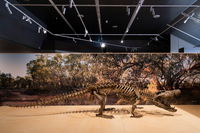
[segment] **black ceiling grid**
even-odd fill
[[[95,0],[86,0],[82,1],[78,0],[74,0],[80,13],[83,20],[93,41],[101,41],[134,48],[137,47],[139,52],[140,50],[152,52],[155,51],[163,51],[163,48],[166,48],[165,52],[169,52],[170,38],[170,32],[175,31],[171,29],[167,30],[161,35],[165,38],[159,38],[160,42],[152,41],[151,45],[149,46],[148,42],[154,38],[154,34],[158,34],[168,28],[167,24],[171,24],[178,19],[181,15],[181,13],[193,8],[186,7],[193,4],[198,5],[199,0],[157,0],[145,0],[143,5],[129,30],[128,34],[133,34],[130,36],[128,35],[126,36],[123,44],[120,43],[120,40],[134,11],[135,10],[139,0],[99,0],[100,7],[101,21],[102,32],[103,40],[100,39],[100,35],[98,23],[98,18],[96,13]],[[50,31],[56,34],[60,34],[68,36],[76,37],[74,33],[66,24],[60,16],[56,11],[50,4],[48,0],[16,0],[19,4],[15,3],[18,7],[21,4],[31,12],[45,23]],[[64,16],[69,22],[82,39],[88,39],[88,37],[84,37],[85,30],[74,8],[74,7],[65,6],[66,10]],[[101,52],[100,44],[80,41],[75,41],[71,39],[61,38],[60,37],[48,36],[49,40],[54,40],[54,46],[59,45],[82,45],[82,42],[84,48],[82,52],[84,52],[85,48],[91,49],[95,48],[100,49]],[[69,5],[71,0],[53,0],[58,7],[61,12],[62,10],[62,5]],[[198,37],[200,35],[197,30],[199,25],[198,23],[192,23],[194,29],[196,26],[196,30],[190,31],[185,30]],[[110,46],[108,52],[116,51],[121,52],[125,52],[128,50],[125,48],[115,48]],[[153,18],[152,14],[150,11],[151,6],[155,9],[155,13],[161,16],[158,18]],[[184,30],[191,22],[181,27],[182,21],[178,23],[180,25],[179,29],[180,28]],[[65,50],[64,48],[63,51],[71,51],[65,46]],[[66,42],[64,43],[57,44],[57,42]],[[200,16],[196,15],[195,17],[199,18]]]

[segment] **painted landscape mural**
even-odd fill
[[[127,84],[132,85],[141,89],[147,89],[154,92],[161,90],[167,90],[180,89],[182,93],[173,104],[200,104],[200,54],[9,54],[10,55],[0,54],[0,105],[15,104],[22,104],[36,101],[37,99],[45,96],[50,97],[57,94],[71,91],[92,85],[98,84],[111,83]],[[73,98],[73,100],[59,102],[57,105],[94,104],[98,102],[87,94],[86,96],[79,98]],[[108,98],[107,104],[126,104],[117,100],[117,96],[114,94]],[[17,65],[11,65],[13,61]],[[7,56],[11,57],[8,59]],[[20,55],[20,58],[17,57]]]

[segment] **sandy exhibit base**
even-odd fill
[[[106,112],[105,118],[97,117],[95,115],[99,106],[51,106],[35,108],[20,108],[8,107],[4,106],[0,107],[0,133],[200,133],[200,118],[192,114],[181,109],[181,107],[177,107],[178,111],[174,113],[165,111],[165,110],[150,105],[138,106],[143,108],[137,109],[137,112],[143,114],[143,117],[139,118],[131,118],[129,113],[131,106],[123,106],[106,106],[109,107],[115,107],[115,110]],[[184,108],[192,108],[192,106],[187,106]],[[114,118],[109,117],[112,114]]]

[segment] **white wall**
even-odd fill
[[[184,53],[200,53],[200,47],[195,47],[195,45],[193,45],[190,43],[172,34],[171,35],[171,41],[170,43],[171,47],[170,52],[173,53],[178,53],[180,48],[184,48]]]

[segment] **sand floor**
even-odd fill
[[[178,107],[178,111],[174,113],[165,111],[165,110],[149,105],[139,106],[145,108],[141,109],[137,109],[137,112],[143,114],[144,116],[140,118],[130,118],[129,110],[131,106],[120,106],[106,106],[109,107],[115,107],[117,110],[105,112],[106,115],[113,115],[115,118],[107,117],[103,118],[94,116],[99,106],[53,106],[34,108],[18,108],[8,107],[4,106],[0,107],[0,133],[200,133],[200,118],[190,113],[185,111]],[[191,108],[194,106],[185,106],[185,108]]]

